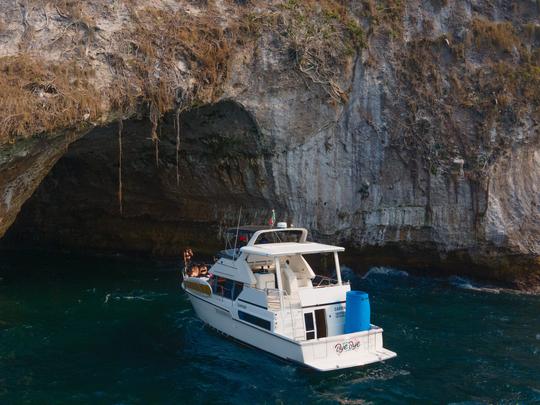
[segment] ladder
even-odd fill
[[[304,325],[303,312],[299,302],[297,308],[292,308],[293,336],[294,340],[305,340],[306,336],[305,335],[305,329]]]
[[[276,312],[280,310],[281,308],[280,299],[280,295],[279,290],[271,289],[267,289],[267,306],[268,310],[271,310]]]
[[[299,297],[297,295],[293,296],[289,296],[284,293],[283,300],[284,308],[281,308],[280,297],[281,291],[274,289],[267,289],[267,305],[268,309],[278,314],[279,323],[278,329],[285,335],[295,340],[305,340],[305,331],[302,308]]]
[[[305,330],[303,317],[303,313],[299,297],[295,296],[288,296],[285,302],[286,307],[288,307],[285,313],[284,326],[284,332],[295,340],[305,340]]]

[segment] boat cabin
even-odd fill
[[[237,303],[239,317],[246,319],[260,327],[280,333],[296,339],[308,340],[343,333],[345,295],[351,286],[342,282],[338,253],[345,250],[341,247],[307,241],[307,230],[302,228],[269,229],[262,227],[243,227],[229,230],[226,234],[228,241],[226,247],[210,270],[208,283],[215,298]],[[330,254],[334,263],[336,280],[316,274],[304,256],[316,254]]]

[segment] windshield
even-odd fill
[[[236,229],[230,229],[225,234],[225,248],[226,250],[230,249],[239,248],[247,245],[248,241],[250,240],[254,233],[254,231],[250,231],[241,229],[238,230],[238,233]]]
[[[261,234],[257,239],[254,244],[278,243],[287,242],[300,242],[302,235],[302,231],[298,230],[282,230],[284,231],[270,232],[266,232]]]

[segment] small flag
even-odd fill
[[[269,225],[273,227],[275,223],[276,219],[276,216],[275,211],[276,210],[272,209],[272,215],[269,221]]]

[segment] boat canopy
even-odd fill
[[[312,254],[323,253],[342,252],[346,249],[342,247],[323,244],[312,242],[305,242],[301,243],[293,242],[285,242],[283,243],[272,243],[260,244],[242,247],[240,250],[245,254],[269,257],[289,256],[299,254]]]

